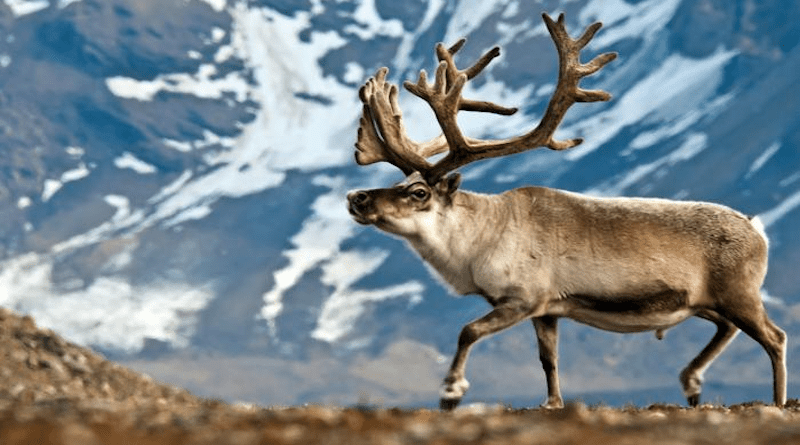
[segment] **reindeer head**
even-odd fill
[[[435,50],[439,61],[433,86],[428,83],[426,71],[422,70],[416,83],[405,82],[404,87],[430,105],[442,129],[441,135],[427,142],[415,142],[407,136],[398,102],[398,87],[386,81],[387,68],[381,68],[359,91],[363,107],[355,153],[357,164],[364,165],[384,161],[396,166],[407,175],[406,180],[390,188],[351,192],[348,196],[350,212],[358,223],[374,224],[380,229],[402,235],[410,234],[413,226],[450,204],[459,182],[457,174],[448,176],[449,172],[476,160],[513,154],[540,147],[561,151],[582,143],[581,138],[558,141],[552,137],[570,106],[576,102],[606,101],[611,97],[606,91],[584,90],[578,86],[580,79],[596,72],[616,57],[615,53],[601,54],[585,65],[579,61],[580,50],[586,46],[603,24],[597,23],[590,25],[579,39],[572,39],[567,33],[563,14],[555,21],[543,13],[543,18],[559,55],[558,84],[540,123],[526,134],[503,140],[484,140],[464,137],[455,118],[460,110],[510,115],[516,112],[517,108],[508,108],[489,102],[471,100],[461,97],[465,83],[480,73],[500,52],[498,47],[491,49],[469,68],[459,71],[452,58],[465,42],[464,38],[448,49],[439,43]],[[444,152],[448,153],[434,164],[427,161],[430,157]]]
[[[348,209],[356,222],[367,225],[372,224],[384,231],[402,236],[411,236],[423,232],[426,228],[435,227],[434,219],[444,214],[444,210],[451,204],[452,198],[460,183],[460,175],[456,172],[430,186],[419,172],[414,172],[403,181],[390,188],[354,191],[348,194]]]

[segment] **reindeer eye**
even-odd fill
[[[421,189],[417,189],[412,192],[412,195],[415,199],[422,200],[426,199],[428,197],[428,193],[427,190],[420,188]]]

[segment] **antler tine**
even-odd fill
[[[360,118],[356,144],[355,160],[360,165],[366,165],[382,161],[387,161],[389,158],[386,145],[379,135],[375,127],[373,117],[369,103],[373,87],[372,78],[368,82],[359,89],[359,96],[363,104],[362,111],[362,117]]]
[[[518,109],[503,107],[494,103],[464,99],[461,95],[466,82],[479,74],[500,52],[497,47],[491,49],[466,70],[458,70],[452,58],[465,44],[464,38],[447,48],[440,44],[436,46],[436,53],[440,62],[436,71],[434,85],[430,84],[425,71],[421,69],[417,83],[403,82],[406,89],[427,102],[433,110],[443,134],[427,142],[419,143],[410,140],[406,134],[397,100],[397,87],[384,80],[389,69],[381,68],[361,89],[360,96],[364,106],[358,134],[356,160],[360,164],[384,161],[394,164],[407,174],[419,170],[429,184],[435,184],[448,172],[476,160],[513,154],[540,147],[562,150],[576,146],[583,141],[579,138],[557,141],[553,136],[570,106],[577,102],[608,101],[612,95],[602,90],[586,90],[579,87],[579,80],[596,72],[617,57],[615,53],[603,53],[584,65],[579,60],[580,52],[591,40],[602,25],[598,22],[589,26],[578,39],[572,39],[566,29],[564,14],[560,14],[556,22],[545,13],[543,19],[559,54],[558,83],[539,124],[529,132],[513,138],[501,140],[485,140],[466,138],[459,128],[456,116],[459,110],[488,112],[505,115],[513,114]],[[427,157],[449,150],[448,154],[433,166],[428,162]]]
[[[398,87],[386,81],[389,68],[383,67],[360,88],[359,96],[363,104],[357,137],[355,159],[360,166],[383,161],[396,166],[407,175],[415,171],[428,171],[432,166],[425,159],[446,150],[447,144],[442,136],[423,143],[417,143],[408,138],[402,119],[402,112],[398,103]]]
[[[581,36],[576,42],[578,49],[584,48],[591,40],[599,29],[603,26],[601,22],[596,22],[587,27],[587,28]],[[559,15],[563,17],[563,14]]]
[[[472,79],[482,72],[491,62],[492,60],[500,55],[500,48],[496,46],[482,55],[481,58],[470,67],[464,70],[459,70],[456,65],[453,59],[453,55],[462,48],[467,38],[462,38],[452,46],[446,50],[442,44],[438,44],[435,48],[438,60],[447,62],[447,89],[451,88],[459,74],[466,74],[468,80]],[[515,108],[509,108],[485,101],[477,101],[461,98],[459,109],[466,111],[474,111],[487,112],[504,115],[512,115],[519,109]]]
[[[560,14],[556,22],[546,12],[542,16],[559,55],[559,70],[557,87],[539,124],[529,132],[520,136],[504,140],[490,141],[465,138],[458,127],[455,116],[447,117],[448,110],[437,101],[428,101],[437,116],[450,146],[450,152],[427,172],[426,179],[430,182],[436,182],[446,173],[476,160],[513,154],[540,147],[545,147],[555,150],[562,150],[574,147],[583,141],[579,138],[557,141],[552,137],[570,106],[576,102],[608,101],[612,96],[603,90],[584,90],[578,86],[581,79],[596,72],[616,57],[616,53],[608,53],[597,56],[587,64],[582,64],[579,59],[581,49],[587,45],[602,25],[600,22],[590,25],[578,39],[572,39],[566,29],[564,14]]]
[[[448,85],[452,84],[459,73],[466,73],[468,80],[477,76],[492,60],[500,55],[500,48],[496,46],[487,52],[469,68],[465,70],[458,70],[454,62],[453,57],[458,50],[460,50],[467,39],[463,38],[447,50],[440,42],[435,49],[438,60],[447,62],[448,66]]]
[[[366,165],[382,161],[387,160],[386,149],[385,145],[378,135],[373,124],[372,117],[369,106],[364,104],[357,137],[355,157],[356,161],[359,165]]]
[[[601,22],[590,24],[579,39],[572,39],[567,32],[564,14],[560,14],[556,23],[548,14],[543,13],[542,17],[553,40],[559,55],[559,70],[558,85],[548,105],[545,115],[537,128],[542,127],[548,135],[547,140],[542,145],[554,150],[561,150],[573,147],[581,143],[583,139],[576,139],[564,141],[554,141],[553,134],[571,105],[576,102],[610,101],[611,95],[605,91],[597,90],[586,90],[579,87],[579,83],[581,79],[596,72],[608,63],[617,57],[617,53],[606,53],[598,56],[586,64],[582,64],[579,59],[581,49],[585,47],[602,26]]]
[[[426,142],[418,143],[408,138],[402,120],[402,114],[397,99],[397,87],[385,80],[389,70],[385,67],[378,70],[358,92],[363,104],[362,116],[359,125],[355,156],[358,164],[364,165],[382,161],[391,163],[401,169],[406,175],[414,171],[427,172],[433,167],[426,159],[431,156],[447,151],[450,146],[445,132],[441,135]],[[469,100],[461,98],[461,91],[467,79],[476,76],[495,58],[499,55],[499,48],[494,48],[487,52],[471,67],[463,71],[458,70],[452,56],[462,48],[467,39],[463,38],[447,49],[439,43],[436,48],[437,55],[441,62],[437,69],[434,84],[430,85],[425,71],[421,70],[416,84],[405,82],[406,89],[429,102],[433,96],[447,98],[447,107],[453,109],[454,114],[460,109],[471,111],[479,111],[507,115],[515,113],[518,109],[504,107],[490,102]]]
[[[466,41],[466,37],[462,37],[462,38],[452,45],[448,50],[451,55],[453,55],[459,51],[462,48]]]
[[[438,43],[435,47],[435,52],[440,63],[445,62],[446,69],[445,71],[447,83],[445,88],[449,89],[453,84],[460,71],[457,69],[452,56],[461,48],[466,41],[466,39],[462,38],[451,48],[456,48],[456,51],[451,52],[450,50],[444,48],[443,43]]]
[[[467,75],[467,79],[471,79],[477,76],[492,60],[500,55],[500,48],[496,46],[490,50],[483,55],[473,66],[463,71]]]

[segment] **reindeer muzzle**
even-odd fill
[[[371,222],[366,216],[370,214],[374,207],[374,201],[369,191],[359,190],[350,193],[347,195],[348,205],[348,211],[353,217],[355,221],[361,224],[370,224]]]

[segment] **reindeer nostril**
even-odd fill
[[[366,203],[369,199],[369,195],[366,192],[362,191],[358,191],[353,194],[351,198],[351,202],[356,205],[362,205]]]

